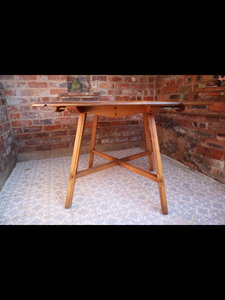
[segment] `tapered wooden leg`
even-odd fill
[[[157,131],[154,114],[148,114],[148,121],[149,119],[151,137],[155,163],[156,171],[158,178],[159,182],[158,182],[160,198],[162,211],[162,214],[166,215],[169,213],[168,212],[165,189],[163,173],[162,166],[160,151],[158,137]]]
[[[149,159],[150,171],[153,171],[154,170],[153,165],[152,151],[150,138],[149,129],[149,124],[148,117],[147,113],[143,113],[143,118],[145,130],[146,139],[147,149],[148,150],[150,151],[150,154],[148,155]]]
[[[96,133],[97,129],[98,115],[94,115],[93,123],[92,134],[91,145],[90,152],[89,167],[90,169],[93,165],[94,152],[93,154],[92,151],[93,150],[95,149],[95,145]]]
[[[75,183],[77,170],[78,166],[81,144],[83,133],[86,115],[86,113],[80,113],[78,123],[76,135],[74,147],[72,159],[71,168],[69,179],[65,208],[70,208],[72,204],[72,201]]]

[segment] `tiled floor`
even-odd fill
[[[64,157],[18,163],[5,184],[0,194],[0,224],[121,224],[216,224],[225,224],[225,185],[211,179],[182,165],[182,164],[162,155],[162,162],[165,181],[168,209],[168,215],[162,215],[157,183],[118,166],[84,177],[77,179],[74,192],[73,203],[70,209],[64,208],[67,191],[68,179],[72,157]],[[106,152],[111,155],[120,158],[144,151],[141,147],[123,150]],[[130,162],[135,165],[148,170],[148,157],[146,156]],[[78,170],[86,169],[88,165],[89,155],[81,155]],[[107,161],[95,155],[94,166]]]

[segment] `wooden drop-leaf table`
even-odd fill
[[[149,101],[111,101],[107,102],[99,101],[72,101],[68,102],[33,103],[29,106],[46,106],[53,107],[56,112],[64,111],[66,109],[72,113],[79,113],[79,117],[76,134],[69,179],[65,208],[71,208],[75,183],[76,179],[114,166],[118,165],[145,177],[158,183],[162,214],[167,215],[168,213],[164,180],[157,131],[154,114],[160,112],[161,108],[167,108],[176,109],[176,111],[181,112],[185,110],[185,106],[206,105],[211,105],[211,102],[188,101],[184,102],[173,101],[169,102]],[[132,155],[124,158],[118,159],[95,149],[95,143],[98,119],[98,115],[115,118],[132,115],[135,114],[143,114],[143,119],[146,137],[147,150],[138,154]],[[90,153],[89,168],[81,171],[77,171],[82,139],[86,116],[88,114],[94,114]],[[153,166],[152,149],[154,155],[156,174],[142,169],[127,162],[148,155],[149,161],[150,171],[153,171]],[[94,154],[106,159],[110,162],[93,167],[93,162]]]

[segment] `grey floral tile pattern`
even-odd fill
[[[118,166],[83,177],[76,180],[72,205],[70,209],[64,209],[72,157],[64,157],[22,162],[17,164],[4,186],[0,194],[0,224],[5,225],[134,225],[216,225],[225,224],[225,185],[192,170],[178,162],[161,154],[164,175],[168,208],[168,215],[162,215],[157,183]],[[122,150],[105,152],[115,157],[120,158],[144,151],[141,147]],[[148,157],[146,156],[130,162],[130,163],[147,170],[149,169]],[[89,155],[80,155],[78,170],[88,169]],[[94,167],[107,161],[95,155],[94,160]]]

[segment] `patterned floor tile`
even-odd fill
[[[118,166],[81,178],[76,181],[71,209],[65,209],[65,203],[72,157],[64,157],[18,163],[9,177],[0,194],[0,225],[15,225],[19,224],[28,225],[149,225],[218,225],[225,224],[225,185],[195,171],[163,155],[161,155],[165,181],[168,209],[168,215],[162,215],[157,183]],[[142,152],[141,147],[122,150],[105,152],[119,158]],[[148,156],[131,161],[136,166],[149,170]],[[78,167],[79,171],[88,168],[89,155],[81,155]],[[107,162],[102,158],[94,156],[94,166]]]

